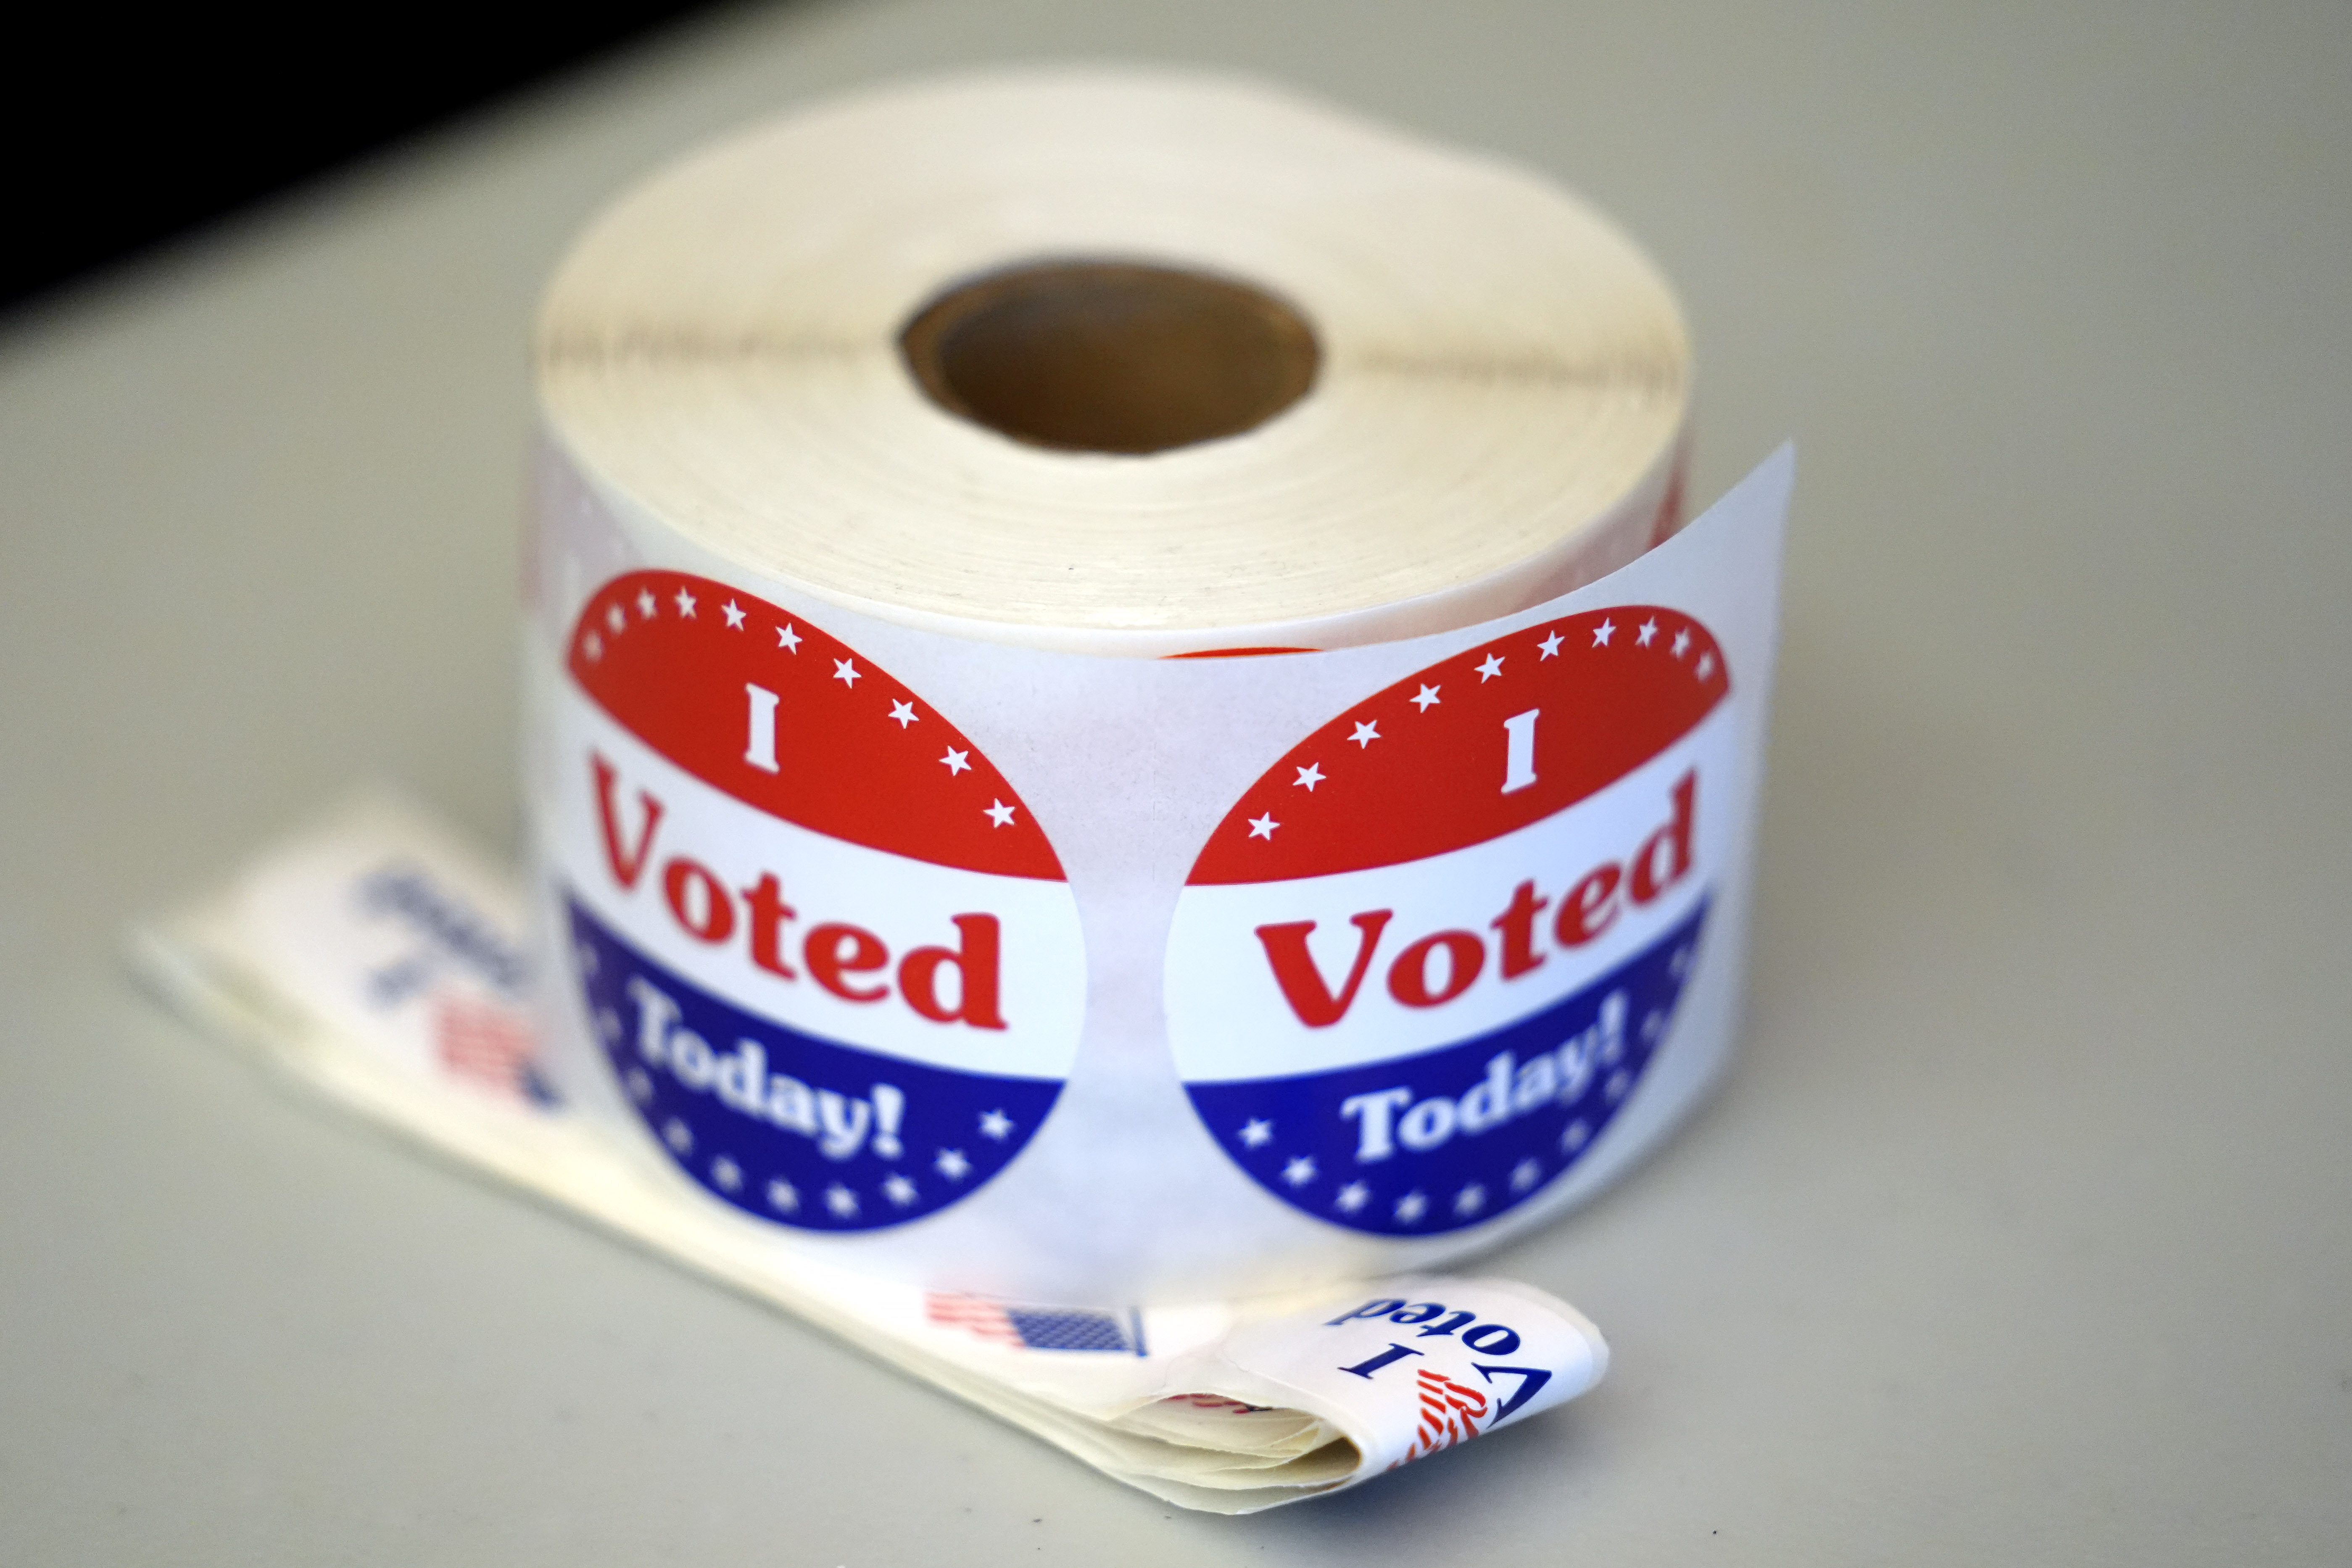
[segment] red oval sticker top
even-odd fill
[[[1064,873],[1046,837],[1013,788],[961,731],[883,670],[825,633],[764,601],[708,578],[665,571],[640,571],[607,582],[584,606],[571,639],[567,668],[582,688],[625,728],[702,782],[754,807],[816,832],[922,861],[993,874],[1060,880]]]
[[[1696,619],[1664,607],[1635,605],[1590,612],[1528,628],[1437,663],[1370,698],[1314,732],[1247,791],[1214,830],[1188,879],[1192,885],[1252,883],[1313,877],[1391,865],[1469,847],[1518,829],[1598,792],[1687,733],[1726,697],[1729,679],[1717,640]]]

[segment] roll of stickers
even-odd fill
[[[852,99],[727,142],[647,182],[593,223],[552,281],[539,336],[548,437],[540,505],[531,802],[555,970],[546,1024],[561,1083],[668,1171],[782,1247],[923,1284],[1085,1302],[1245,1293],[1438,1263],[1559,1214],[1657,1133],[1722,1047],[1675,1025],[1735,854],[1743,682],[1706,621],[1663,603],[1483,628],[1621,568],[1675,529],[1689,371],[1681,316],[1656,270],[1607,222],[1542,180],[1228,82],[1093,73],[977,79]]]
[[[1402,138],[1259,86],[1190,77],[1087,71],[961,78],[835,101],[705,151],[621,198],[582,237],[548,291],[538,343],[544,423],[527,568],[525,797],[532,864],[520,889],[403,805],[362,800],[141,940],[144,968],[205,1018],[368,1118],[827,1326],[1160,1497],[1239,1512],[1349,1485],[1572,1396],[1601,1375],[1606,1346],[1572,1308],[1521,1285],[1425,1273],[1560,1215],[1654,1146],[1718,1072],[1737,1026],[1790,454],[1779,454],[1686,530],[1679,524],[1690,367],[1679,310],[1655,270],[1606,220],[1525,171]]]

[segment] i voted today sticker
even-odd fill
[[[1677,1005],[1703,950],[1709,902],[1735,830],[1725,803],[1739,743],[1722,649],[1697,619],[1663,607],[1630,605],[1528,627],[1443,661],[1378,693],[1312,733],[1248,789],[1208,839],[1179,899],[1166,963],[1171,1045],[1195,1111],[1223,1152],[1271,1194],[1328,1223],[1384,1236],[1432,1235],[1488,1221],[1545,1191],[1598,1144],[1671,1036]]]
[[[554,826],[575,967],[586,1013],[620,1089],[677,1169],[736,1209],[783,1226],[837,1233],[918,1220],[977,1190],[1018,1154],[1050,1112],[1076,1050],[1086,985],[1077,910],[1055,851],[1017,792],[961,730],[870,660],[805,621],[714,580],[649,570],[614,578],[592,597],[573,626],[555,724],[560,770]]]

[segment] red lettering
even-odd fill
[[[785,979],[797,978],[797,973],[784,960],[782,943],[782,923],[795,918],[797,911],[782,900],[781,883],[773,872],[766,872],[756,885],[743,890],[750,915],[749,942],[751,955],[756,965]]]
[[[1485,949],[1482,940],[1467,931],[1447,931],[1434,933],[1412,944],[1400,954],[1389,973],[1389,989],[1397,1001],[1412,1007],[1429,1007],[1444,1004],[1459,995],[1474,983],[1483,966]],[[1447,956],[1447,976],[1443,987],[1433,990],[1428,984],[1428,959],[1441,949]]]
[[[878,1001],[889,994],[887,984],[861,990],[845,983],[844,975],[884,969],[888,960],[888,950],[878,937],[862,928],[844,923],[826,923],[812,929],[803,949],[809,972],[820,985],[844,999],[859,1003]]]
[[[1622,878],[1621,868],[1615,863],[1606,863],[1587,874],[1564,897],[1556,918],[1555,933],[1562,946],[1575,947],[1592,941],[1609,927],[1618,915],[1617,895]]]
[[[614,796],[617,777],[615,769],[603,756],[593,753],[591,759],[596,781],[603,839],[612,870],[624,889],[633,890],[647,862],[656,826],[665,810],[660,802],[641,789],[638,795],[644,818],[634,854],[625,853],[622,844]]]
[[[1490,925],[1502,936],[1499,971],[1503,979],[1513,979],[1539,966],[1546,959],[1533,949],[1533,929],[1536,916],[1550,903],[1549,899],[1537,897],[1533,880],[1526,880],[1517,885],[1506,910]]]
[[[736,924],[731,897],[715,874],[698,863],[680,857],[670,861],[664,871],[664,891],[670,909],[681,926],[698,940],[714,944],[727,941]],[[698,889],[699,900],[689,895]]]
[[[1297,1016],[1309,1027],[1326,1027],[1342,1019],[1353,1002],[1392,910],[1383,910],[1358,914],[1350,921],[1360,931],[1359,950],[1344,984],[1336,996],[1324,981],[1307,942],[1317,923],[1311,921],[1260,926],[1255,930],[1283,994]]]
[[[1517,979],[1541,966],[1549,956],[1538,946],[1538,919],[1552,909],[1551,930],[1560,947],[1573,949],[1591,943],[1613,926],[1629,906],[1653,903],[1689,876],[1695,861],[1696,770],[1685,771],[1671,788],[1672,814],[1625,862],[1603,861],[1562,893],[1556,908],[1532,878],[1517,883],[1504,908],[1487,925],[1497,936],[1497,972],[1503,980]],[[1360,933],[1357,952],[1344,986],[1334,995],[1307,945],[1317,923],[1309,920],[1255,927],[1284,996],[1301,1021],[1312,1028],[1336,1024],[1349,1012],[1393,910],[1382,910],[1352,917]],[[1450,929],[1423,937],[1399,952],[1387,973],[1388,990],[1398,1003],[1415,1008],[1437,1007],[1465,994],[1481,975],[1487,954],[1484,938],[1472,931]]]
[[[1687,874],[1692,863],[1692,833],[1695,812],[1696,770],[1685,773],[1671,792],[1675,808],[1671,821],[1649,837],[1632,863],[1630,885],[1631,897],[1637,903],[1648,903]],[[1662,871],[1657,863],[1662,853],[1667,857],[1668,867]]]
[[[939,1023],[964,1022],[976,1028],[1004,1029],[999,1005],[1000,925],[997,918],[984,913],[952,916],[960,939],[959,948],[922,947],[908,952],[898,969],[899,988],[909,1006],[924,1017]],[[953,965],[959,976],[957,1005],[951,1010],[940,1000],[937,987],[940,969]]]

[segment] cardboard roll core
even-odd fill
[[[919,386],[940,407],[1025,444],[1061,450],[1141,456],[1245,433],[1280,414],[1312,388],[1321,359],[1316,336],[1296,309],[1254,287],[1197,272],[1136,263],[1058,259],[988,274],[949,289],[919,310],[899,335],[900,349]]]

